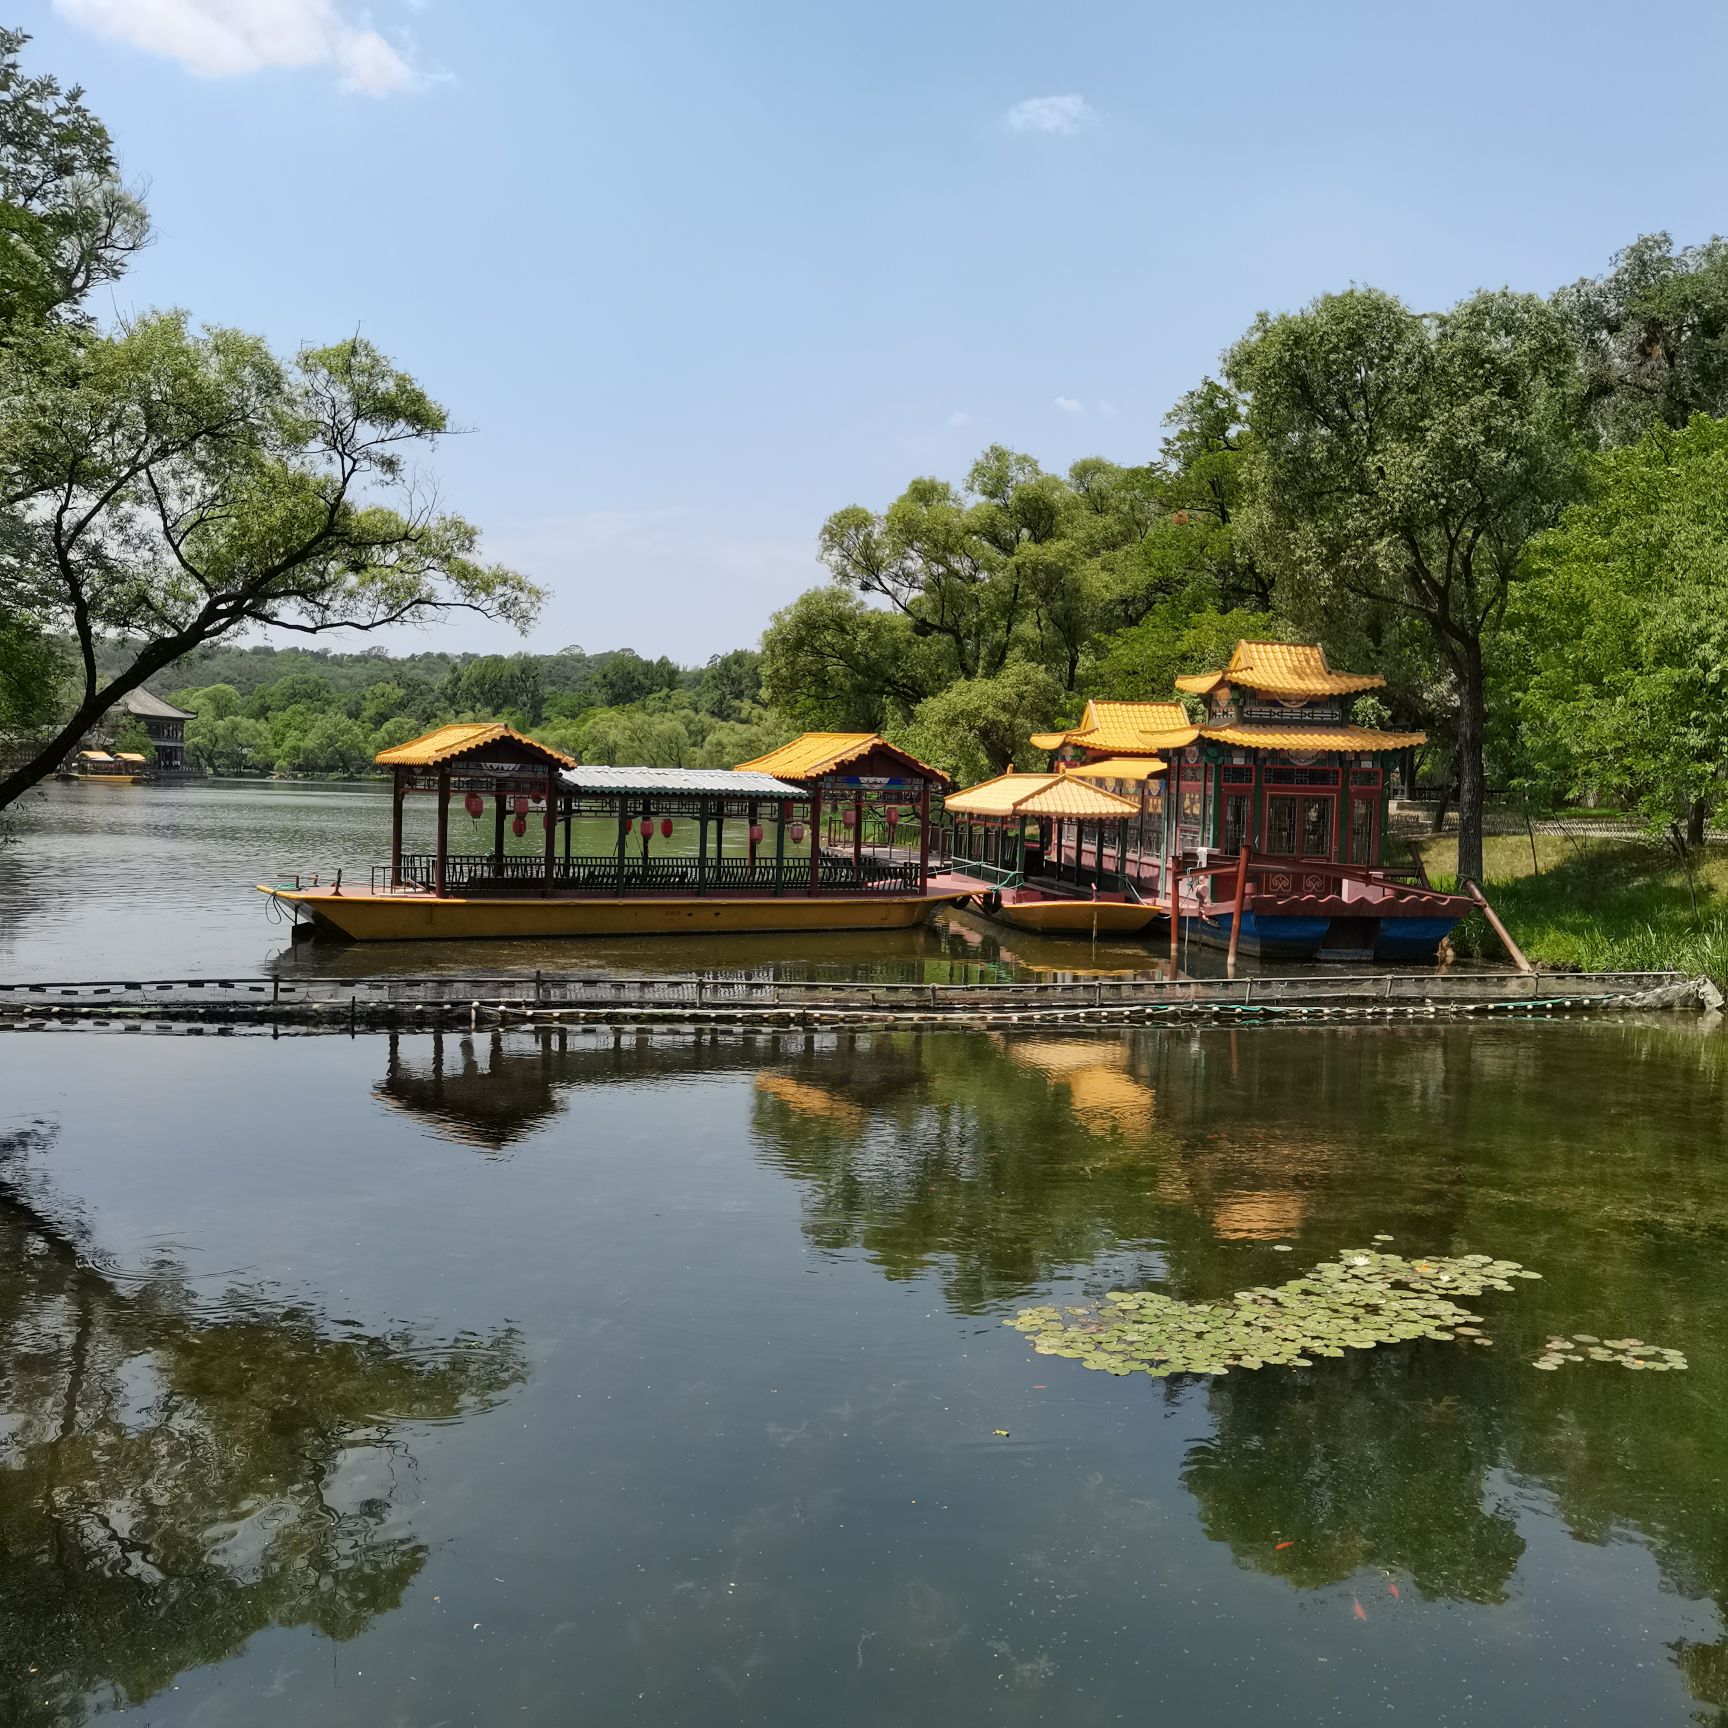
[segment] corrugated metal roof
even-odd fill
[[[1004,818],[1020,815],[1043,815],[1095,819],[1116,820],[1139,813],[1139,803],[1061,773],[1009,773],[947,797],[945,808],[949,813]]]
[[[547,761],[574,768],[576,759],[499,723],[459,723],[445,726],[376,755],[376,763],[389,766],[432,766],[505,739],[526,747]]]
[[[741,770],[667,768],[624,765],[580,765],[562,773],[564,784],[578,791],[602,794],[627,794],[687,796],[716,796],[803,801],[808,795],[801,789],[764,773]]]
[[[1279,749],[1300,752],[1328,750],[1363,752],[1395,750],[1427,743],[1427,734],[1423,732],[1390,732],[1355,726],[1282,726],[1270,724],[1247,724],[1206,728],[1203,736],[1213,741],[1234,747]]]
[[[737,765],[740,771],[757,771],[802,781],[841,769],[878,749],[897,757],[908,768],[939,784],[949,784],[949,777],[888,742],[878,734],[808,732],[764,756]]]

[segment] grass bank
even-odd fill
[[[1667,969],[1728,979],[1728,846],[1714,845],[1693,856],[1696,914],[1684,869],[1670,849],[1644,842],[1537,835],[1534,858],[1528,837],[1495,835],[1485,841],[1486,892],[1503,921],[1534,963],[1584,970]],[[1436,885],[1450,885],[1456,870],[1456,836],[1439,836],[1419,842],[1425,865]],[[1460,953],[1502,958],[1499,945],[1478,913],[1459,927],[1454,941]]]

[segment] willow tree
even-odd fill
[[[77,92],[20,72],[21,33],[0,31],[0,597],[0,719],[33,722],[64,702],[64,721],[0,781],[0,809],[46,775],[120,699],[200,644],[256,626],[314,635],[339,629],[369,631],[462,607],[526,624],[541,596],[523,576],[477,558],[477,530],[443,508],[410,459],[449,430],[445,409],[369,343],[358,339],[306,349],[284,364],[259,339],[231,329],[195,329],[184,312],[157,313],[102,331],[84,305],[92,289],[119,276],[148,232],[142,203],[122,187],[108,135]],[[120,670],[104,674],[102,646],[125,644]],[[53,646],[69,640],[76,664],[63,680]]]
[[[1553,523],[1576,488],[1582,436],[1576,354],[1565,319],[1541,298],[1504,291],[1480,292],[1444,314],[1419,315],[1381,291],[1355,289],[1322,297],[1298,313],[1261,317],[1227,357],[1229,381],[1245,395],[1251,440],[1249,480],[1260,543],[1293,601],[1336,605],[1339,595],[1413,615],[1423,623],[1450,683],[1455,710],[1460,876],[1481,876],[1486,698],[1484,640],[1498,627],[1530,539]]]

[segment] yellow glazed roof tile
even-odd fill
[[[1175,681],[1179,690],[1205,695],[1226,682],[1238,684],[1266,695],[1290,698],[1350,694],[1384,686],[1385,679],[1379,674],[1334,671],[1329,667],[1323,647],[1316,645],[1239,641],[1228,666],[1222,671],[1180,677]]]
[[[1166,772],[1166,765],[1156,757],[1117,757],[1068,766],[1067,772],[1070,776],[1092,780],[1114,780],[1126,782],[1141,782]]]
[[[1342,751],[1363,752],[1393,750],[1427,743],[1427,733],[1382,731],[1350,725],[1326,727],[1298,725],[1245,724],[1205,728],[1204,736],[1212,741],[1233,747],[1278,749],[1301,752],[1312,751]]]
[[[1037,748],[1055,749],[1067,744],[1125,754],[1147,754],[1183,747],[1193,742],[1198,732],[1180,703],[1101,700],[1089,700],[1082,721],[1068,732],[1033,734],[1030,740]]]
[[[873,733],[808,732],[756,759],[734,765],[741,771],[757,771],[785,779],[804,780],[839,769],[876,749],[889,751],[933,781],[947,784],[948,777]]]
[[[1039,815],[1114,820],[1140,813],[1137,801],[1097,788],[1063,773],[1009,773],[947,797],[946,811],[963,815],[1006,818],[1022,815]]]
[[[416,767],[434,766],[475,749],[507,739],[528,747],[545,758],[567,767],[576,767],[575,759],[503,724],[474,722],[447,725],[391,749],[378,753],[375,760],[378,765]]]

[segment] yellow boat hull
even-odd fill
[[[470,898],[289,889],[260,884],[258,889],[286,909],[311,918],[322,932],[350,941],[464,940],[905,929],[924,921],[939,906],[959,903],[965,896],[886,896],[730,899],[721,897],[563,898]]]
[[[1015,902],[1005,899],[989,908],[986,914],[999,922],[1030,932],[1047,935],[1106,936],[1130,935],[1145,930],[1161,915],[1156,907],[1126,902],[1055,898],[1047,900]]]

